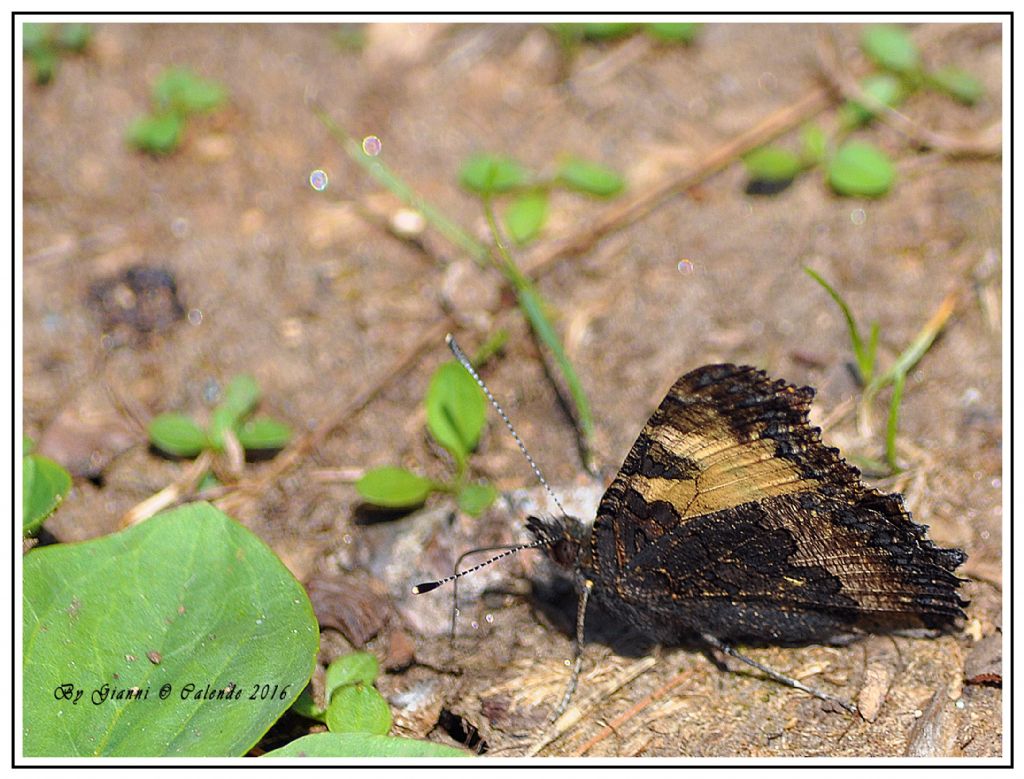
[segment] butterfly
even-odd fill
[[[648,421],[600,502],[594,522],[589,526],[572,516],[528,517],[526,526],[536,541],[507,550],[503,555],[538,546],[574,579],[580,595],[577,617],[575,670],[556,716],[567,706],[580,671],[586,610],[591,594],[609,616],[660,642],[674,644],[697,639],[764,672],[773,679],[854,711],[853,705],[783,675],[739,653],[733,644],[744,642],[782,644],[842,642],[863,633],[906,630],[949,631],[965,618],[956,570],[967,558],[962,550],[937,546],[925,536],[927,528],[914,522],[900,495],[870,490],[835,448],[825,446],[808,416],[815,390],[770,379],[764,372],[747,366],[707,365],[681,376]],[[494,404],[543,484],[548,486],[500,407],[453,340],[448,344]],[[422,593],[498,559],[493,558],[467,571],[413,589]]]

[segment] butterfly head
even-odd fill
[[[575,572],[581,568],[583,552],[588,548],[588,534],[587,529],[580,520],[572,516],[564,515],[560,517],[539,518],[531,515],[527,520],[527,528],[546,550],[549,557],[559,566]]]

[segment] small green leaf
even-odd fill
[[[153,88],[153,101],[158,110],[172,112],[183,115],[209,111],[219,106],[226,99],[227,93],[223,86],[213,81],[201,78],[190,70],[185,68],[169,68],[162,73]]]
[[[809,123],[801,129],[801,140],[802,148],[801,155],[805,164],[810,165],[820,164],[826,158],[828,142],[826,134],[819,124]]]
[[[231,411],[237,420],[247,415],[255,408],[259,401],[261,393],[257,382],[251,375],[243,374],[233,378],[225,391],[223,399],[219,405]]]
[[[505,228],[508,234],[517,245],[522,245],[536,238],[546,221],[548,214],[548,193],[542,190],[537,190],[522,194],[512,201],[507,208],[504,215]]]
[[[490,484],[469,484],[462,488],[458,495],[458,504],[461,510],[470,515],[476,517],[483,513],[494,501],[497,497],[498,493],[494,486]]]
[[[271,450],[283,448],[290,440],[292,436],[292,430],[288,425],[270,418],[256,418],[245,422],[237,428],[236,433],[239,442],[245,450]]]
[[[391,508],[405,508],[421,505],[436,487],[434,482],[404,469],[395,467],[381,467],[366,472],[356,483],[356,489],[363,498],[374,505]]]
[[[23,456],[29,455],[33,450],[35,446],[35,442],[32,438],[26,435],[23,435]],[[498,332],[504,332],[503,330]]]
[[[893,164],[884,153],[869,143],[860,141],[850,141],[838,150],[827,166],[827,176],[830,186],[841,195],[865,197],[878,197],[889,191],[895,179],[895,170]]]
[[[385,736],[391,728],[392,716],[387,702],[374,687],[360,683],[339,687],[333,694],[327,709],[325,720],[329,730],[334,733],[359,732]]]
[[[319,707],[314,698],[310,686],[307,685],[291,707],[291,710],[300,715],[309,719],[325,722],[326,716],[326,710]]]
[[[865,78],[861,84],[862,91],[879,103],[889,107],[894,107],[898,105],[905,99],[907,92],[906,88],[900,79],[889,73],[876,73]],[[846,128],[851,129],[865,124],[875,117],[877,112],[871,107],[856,101],[848,101],[841,106],[839,113],[840,124]]]
[[[278,749],[265,753],[264,757],[433,757],[439,758],[454,757],[472,757],[469,752],[433,742],[363,733],[326,733],[322,732],[301,737]]]
[[[90,25],[77,23],[61,25],[57,41],[60,46],[70,51],[79,52],[83,51],[87,45],[91,37],[92,30]]]
[[[873,25],[866,28],[862,34],[861,45],[866,55],[878,65],[883,68],[901,73],[913,71],[919,67],[920,57],[917,48],[907,33],[901,28],[891,25]]]
[[[138,118],[130,125],[127,131],[127,138],[130,143],[139,149],[152,154],[161,155],[169,154],[177,148],[180,142],[184,126],[184,119],[176,113],[170,112],[156,115],[145,115]]]
[[[753,150],[745,156],[743,160],[751,179],[758,181],[769,181],[774,182],[791,180],[796,177],[803,167],[803,163],[798,155],[786,149],[766,146]]]
[[[52,79],[55,73],[58,61],[57,53],[47,45],[34,49],[28,52],[28,57],[33,67],[33,73],[35,82],[41,85],[49,83]]]
[[[556,177],[559,182],[568,188],[584,193],[601,197],[610,197],[619,193],[624,188],[625,183],[621,176],[613,170],[602,165],[575,158],[571,158],[563,162]]]
[[[460,185],[476,194],[485,195],[504,192],[526,185],[529,177],[527,170],[511,158],[483,153],[468,158],[462,165],[459,175]]]
[[[46,45],[48,41],[50,25],[27,22],[23,24],[23,51],[27,55],[32,51]]]
[[[35,534],[48,516],[53,513],[70,491],[72,484],[71,476],[62,466],[50,459],[38,454],[31,454],[23,458],[23,534],[27,536]]]
[[[217,451],[223,451],[224,447],[224,437],[225,431],[234,429],[237,424],[237,416],[232,408],[221,405],[215,408],[212,413],[208,430],[208,440],[211,446]]]
[[[192,419],[184,414],[174,413],[166,413],[153,418],[148,425],[148,433],[151,443],[159,449],[169,454],[181,457],[193,457],[209,447],[210,443],[204,430]]]
[[[932,87],[948,94],[958,101],[966,105],[975,105],[984,95],[984,90],[980,81],[968,72],[955,67],[947,67],[928,74],[927,81]]]
[[[584,39],[594,41],[607,40],[611,40],[624,37],[634,31],[638,26],[637,24],[625,22],[604,22],[600,23],[585,23],[581,25]]]
[[[441,365],[435,372],[429,385],[426,402],[428,428],[435,440],[453,455],[460,464],[476,446],[486,421],[486,399],[475,381],[458,362],[452,360]]]
[[[647,33],[653,37],[662,41],[667,42],[689,44],[696,38],[701,25],[697,23],[651,23],[644,26]]]
[[[379,665],[375,656],[367,652],[353,652],[337,658],[331,662],[326,672],[325,679],[325,698],[330,701],[334,692],[341,687],[358,683],[372,685],[379,674]]]

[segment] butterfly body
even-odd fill
[[[601,502],[592,528],[571,517],[528,520],[528,529],[539,539],[549,538],[548,555],[589,589],[607,612],[645,634],[668,644],[708,635],[725,642],[786,643],[827,642],[858,632],[909,629],[946,630],[964,617],[955,570],[967,558],[961,550],[938,547],[925,537],[926,527],[914,524],[899,495],[869,490],[836,450],[822,444],[807,415],[814,390],[771,380],[760,370],[728,364],[704,366],[681,377],[645,426]]]

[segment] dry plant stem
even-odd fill
[[[530,276],[536,276],[560,259],[586,252],[602,239],[613,232],[625,228],[649,214],[674,195],[698,184],[724,169],[748,152],[799,126],[827,107],[832,100],[830,90],[819,88],[812,91],[795,103],[771,114],[749,129],[711,150],[696,169],[682,171],[674,174],[628,201],[610,206],[582,229],[574,234],[545,243],[523,263],[525,273]]]
[[[890,127],[913,144],[933,149],[948,157],[1000,157],[1002,148],[1002,126],[1000,120],[973,133],[955,136],[939,132],[924,126],[865,92],[857,81],[843,65],[834,36],[823,32],[818,39],[818,58],[821,71],[829,81],[844,98],[861,104],[877,115],[878,120]]]
[[[218,500],[218,507],[230,514],[233,510],[267,489],[269,485],[300,464],[337,428],[368,405],[389,383],[402,373],[427,349],[443,342],[444,335],[454,326],[450,317],[446,316],[424,331],[419,338],[374,381],[366,384],[365,388],[328,416],[313,430],[300,437],[274,459],[266,470],[256,478],[237,484],[231,492]]]
[[[648,695],[625,712],[617,717],[596,735],[575,751],[573,757],[582,757],[600,742],[616,732],[626,722],[634,717],[653,703],[662,698],[693,676],[695,670],[689,669],[678,674],[656,690]]]
[[[605,700],[609,696],[645,672],[657,663],[656,658],[649,656],[638,661],[618,674],[596,695],[571,707],[528,750],[527,756],[534,756],[578,723],[589,709]]]
[[[183,497],[191,494],[203,476],[210,468],[213,458],[212,452],[207,450],[201,453],[185,470],[176,481],[137,504],[122,516],[118,526],[123,529],[137,524],[165,509],[181,501]]]

